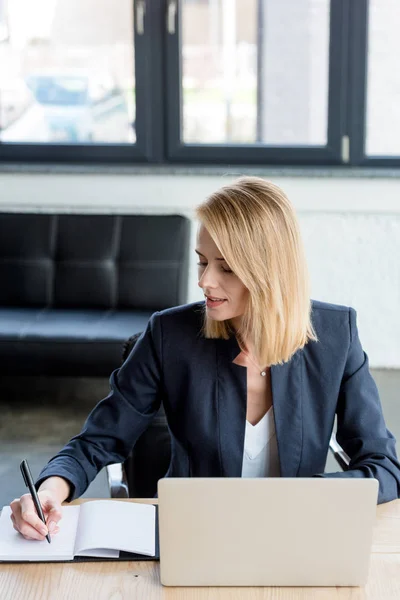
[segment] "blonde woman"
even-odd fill
[[[171,460],[167,477],[311,477],[375,477],[379,482],[379,504],[399,497],[400,468],[395,449],[395,440],[386,427],[376,386],[369,371],[367,358],[358,339],[355,309],[310,300],[307,269],[296,216],[285,194],[276,185],[258,178],[244,177],[216,191],[196,211],[200,223],[195,250],[198,256],[198,282],[206,300],[155,313],[122,367],[111,375],[109,395],[94,408],[79,435],[73,438],[43,469],[36,484],[50,532],[57,533],[57,523],[61,517],[61,502],[79,497],[104,465],[124,460],[163,402],[171,436]],[[43,540],[47,530],[36,515],[29,494],[11,502],[13,525],[26,537]],[[349,471],[323,474],[335,415],[337,419],[337,439],[351,459]]]

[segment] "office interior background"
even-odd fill
[[[356,308],[360,337],[379,390],[388,428],[400,439],[400,411],[398,391],[400,384],[400,72],[397,65],[400,48],[400,9],[397,0],[35,0],[0,0],[0,211],[21,213],[182,214],[192,220],[191,249],[195,241],[194,209],[212,190],[242,174],[260,175],[281,186],[295,206],[300,221],[310,272],[313,298]],[[70,437],[78,433],[89,410],[108,392],[108,378],[20,377],[5,374],[0,380],[0,506],[25,492],[19,472],[19,461],[28,456],[34,476]],[[195,253],[191,250],[187,302],[200,300]],[[102,471],[84,495],[103,498],[109,495],[106,478]],[[336,464],[328,457],[326,470],[337,470]]]

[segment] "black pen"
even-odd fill
[[[45,516],[44,517],[41,505],[37,495],[36,489],[35,489],[30,469],[27,460],[24,459],[20,465],[21,472],[24,479],[25,484],[28,488],[31,495],[37,512],[40,518],[46,526]],[[49,532],[46,536],[48,543],[52,543]]]

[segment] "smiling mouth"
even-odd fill
[[[225,301],[226,303],[226,299],[213,298],[213,297],[206,296],[206,307],[210,309],[216,308],[221,306]]]

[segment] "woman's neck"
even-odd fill
[[[232,326],[234,329],[237,341],[242,352],[247,353],[253,356],[254,354],[254,345],[247,339],[242,337],[238,332],[238,327],[235,327],[233,323],[231,322]]]

